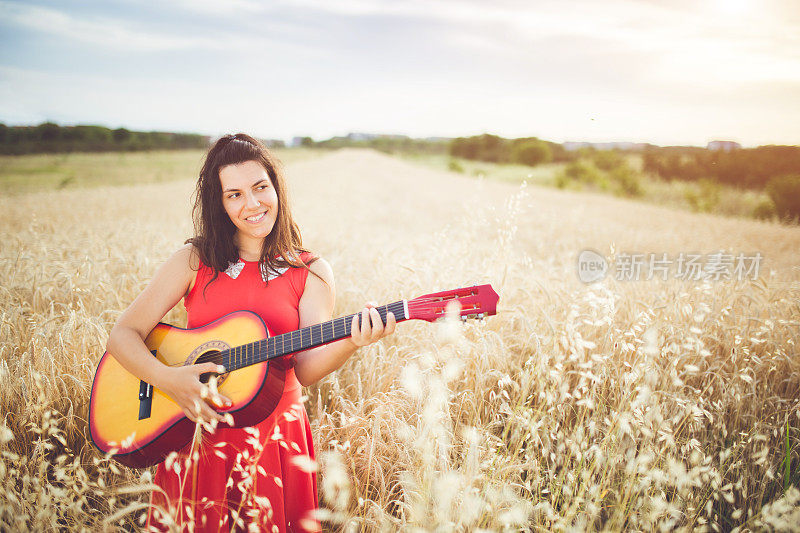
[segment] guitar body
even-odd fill
[[[193,439],[195,424],[185,416],[181,408],[164,393],[146,384],[129,372],[110,354],[105,352],[98,365],[91,392],[89,423],[92,441],[104,453],[111,452],[116,460],[128,466],[141,468],[159,463],[171,452],[182,448]],[[211,361],[217,352],[268,338],[270,333],[260,317],[249,311],[237,311],[201,327],[186,330],[159,322],[145,340],[146,347],[166,366],[180,366]],[[284,360],[277,359],[250,365],[219,376],[218,390],[233,402],[232,406],[220,411],[231,413],[235,427],[245,427],[254,425],[266,418],[276,407],[282,395],[287,366]]]

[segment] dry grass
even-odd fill
[[[307,392],[322,473],[321,486],[327,524],[349,530],[722,530],[741,529],[793,530],[800,517],[800,400],[798,228],[673,211],[607,197],[473,180],[418,167],[371,152],[346,150],[288,166],[295,210],[308,245],[331,261],[337,277],[337,315],[355,311],[365,300],[387,301],[466,284],[491,282],[501,296],[499,315],[476,325],[401,323],[396,335],[360,352],[341,369]],[[189,235],[190,181],[46,192],[0,199],[0,277],[0,405],[5,418],[0,430],[1,530],[95,530],[137,526],[151,474],[115,466],[88,445],[86,420],[91,379],[113,321],[148,281],[157,265]],[[766,258],[758,281],[703,283],[677,281],[606,282],[585,287],[575,277],[575,257],[585,247],[603,252],[760,251]],[[179,325],[186,319],[179,305],[166,319]]]

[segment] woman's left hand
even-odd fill
[[[361,347],[373,343],[382,338],[393,333],[396,325],[396,321],[393,313],[388,312],[386,324],[384,325],[377,310],[375,302],[368,302],[365,307],[361,312],[361,321],[360,328],[358,322],[358,315],[354,315],[351,326],[351,340],[356,346]]]

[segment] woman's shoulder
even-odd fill
[[[198,273],[201,269],[202,265],[198,249],[193,244],[185,244],[176,250],[167,260],[164,265],[165,270],[177,279],[184,280],[187,284],[186,295],[191,290],[195,283]]]
[[[201,262],[198,248],[193,243],[187,243],[176,250],[167,261],[173,263],[176,267],[180,266],[195,272],[199,270]]]
[[[333,283],[333,271],[331,266],[327,260],[320,256],[314,255],[311,262],[304,260],[310,271],[328,284]]]

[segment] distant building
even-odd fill
[[[731,141],[723,141],[715,140],[717,141],[712,141],[707,144],[707,150],[729,152],[735,150],[741,149],[741,145],[737,142]]]

